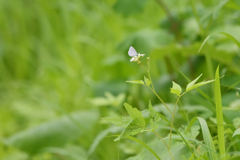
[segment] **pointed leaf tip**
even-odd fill
[[[144,82],[141,80],[134,80],[130,81],[125,81],[129,83],[142,84],[144,85]]]
[[[196,79],[189,83],[188,84],[186,88],[186,92],[187,91],[191,90],[191,87],[193,87],[197,81],[202,75],[201,73],[201,75],[196,78]]]
[[[178,95],[176,96],[180,96],[180,95],[182,91],[182,89],[180,85],[172,81],[173,85],[170,91],[172,93]]]
[[[151,81],[147,78],[144,76],[144,80],[148,87],[151,83]]]
[[[234,133],[232,137],[236,136],[234,135],[239,135],[240,133],[240,128],[238,128],[238,129],[234,131]]]

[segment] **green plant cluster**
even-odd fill
[[[239,94],[240,86],[240,4],[239,0],[180,0],[165,1],[161,0],[102,0],[98,1],[80,0],[0,0],[0,160],[132,160],[161,159],[166,160],[221,159],[238,160],[240,148],[240,98]],[[131,45],[138,52],[129,56],[127,53]]]

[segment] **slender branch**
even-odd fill
[[[158,95],[155,91],[154,89],[153,91],[153,89],[149,87],[151,90],[157,97],[164,105],[173,117],[173,113],[171,111],[163,101]]]
[[[186,93],[188,92],[186,91],[180,95],[177,100],[175,104],[174,110],[172,115],[172,119],[170,131],[170,136],[169,143],[169,147],[170,149],[171,140],[172,132],[174,119],[175,117],[175,111],[178,103],[181,97]]]
[[[189,120],[188,115],[184,109],[180,101],[179,100],[180,107],[181,107],[183,112],[186,117],[188,123],[189,125]]]
[[[149,71],[150,70],[148,70],[144,67],[141,65],[140,66],[148,73],[149,79],[151,82],[151,86],[153,87],[150,87],[144,84],[143,85],[149,88],[157,97],[163,104],[165,106],[172,116],[173,116],[173,113],[171,111],[160,97],[156,92],[153,86],[151,78]]]
[[[174,160],[173,155],[172,155],[169,147],[165,141],[164,141],[162,137],[153,130],[152,131],[155,135],[161,139],[166,146],[172,159],[173,160]]]

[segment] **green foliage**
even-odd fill
[[[159,122],[161,119],[161,117],[159,113],[154,110],[152,106],[151,101],[149,101],[149,108],[148,109],[150,113],[150,118],[151,116],[150,121],[150,122],[152,130],[156,130],[159,124]]]
[[[222,102],[221,93],[220,84],[219,69],[219,65],[218,67],[215,74],[215,80],[216,78],[215,85],[215,99],[216,109],[216,113],[218,129],[218,138],[219,150],[221,158],[221,159],[225,160],[225,146],[224,129],[224,123],[223,119]]]
[[[107,118],[102,118],[102,120],[107,121],[105,122],[111,123],[117,126],[125,128],[128,124],[132,121],[131,118],[123,117],[111,117]]]
[[[239,159],[238,153],[240,149],[239,120],[239,103],[240,73],[240,50],[239,14],[240,2],[236,0],[212,1],[206,0],[198,1],[194,0],[170,1],[122,0],[94,1],[64,0],[54,1],[0,0],[0,127],[0,160],[23,160],[30,159],[39,160],[66,159],[70,160],[89,159],[99,160],[120,159],[134,160],[139,159],[180,159],[221,159]],[[130,46],[134,47],[138,52],[145,55],[138,64],[129,62],[131,58],[127,53]],[[218,77],[214,77],[215,68],[220,64]],[[193,124],[196,120],[200,121],[200,126]],[[198,83],[200,77],[206,81]],[[129,85],[126,81],[132,83],[141,85]],[[219,74],[223,76],[220,83]],[[113,124],[118,127],[112,127],[109,123]],[[205,85],[215,81],[210,85]],[[177,99],[172,94],[177,95]],[[131,79],[140,79],[135,81]]]
[[[234,131],[233,136],[238,135],[240,134],[240,128],[238,128],[238,129]]]
[[[170,92],[177,95],[177,96],[181,96],[180,95],[182,91],[182,90],[181,86],[174,82],[173,83],[172,81],[173,85]]]
[[[195,84],[198,79],[203,75],[201,73],[201,75],[187,85],[186,91],[189,91],[199,87],[207,84],[215,81],[216,80],[211,80],[202,82]]]
[[[144,76],[144,81],[147,86],[150,86],[151,82],[149,79]]]
[[[130,1],[126,0],[118,0],[114,5],[113,7],[115,11],[120,13],[126,16],[136,13],[141,13],[144,8],[144,6],[146,2],[146,0],[140,0],[142,1],[134,0]]]
[[[145,83],[141,80],[135,80],[131,81],[127,81],[125,82],[138,84],[143,84]]]
[[[60,118],[51,122],[48,122],[39,126],[34,127],[34,128],[17,133],[8,138],[4,140],[5,145],[13,146],[17,148],[30,154],[35,154],[47,147],[57,147],[62,146],[69,142],[76,140],[80,137],[84,136],[84,135],[88,134],[96,124],[98,117],[99,116],[97,112],[79,112],[71,114],[71,115]],[[90,120],[89,117],[93,117]]]
[[[124,105],[132,121],[133,124],[134,122],[134,125],[141,127],[145,127],[145,121],[144,117],[143,117],[141,112],[136,108],[132,108],[132,106],[128,105],[130,104],[124,103]]]

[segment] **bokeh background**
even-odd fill
[[[227,108],[231,107],[236,110],[225,110],[235,122],[239,114],[240,103],[235,91],[239,91],[240,73],[240,53],[236,40],[240,43],[240,3],[236,0],[229,1],[207,0],[198,1],[188,0],[174,0],[170,1],[160,0],[101,0],[97,1],[79,0],[0,0],[0,141],[0,159],[7,160],[51,160],[82,160],[86,159],[101,160],[125,159],[138,154],[142,149],[141,145],[125,140],[116,143],[111,135],[120,134],[119,130],[110,128],[111,125],[101,121],[101,117],[122,116],[127,115],[122,103],[127,102],[142,110],[146,109],[149,98],[155,106],[160,104],[156,97],[146,88],[138,85],[127,84],[126,80],[141,80],[146,73],[135,63],[131,62],[127,52],[131,45],[139,52],[151,58],[151,73],[156,91],[167,103],[173,103],[176,98],[169,93],[173,80],[185,87],[188,82],[183,75],[192,80],[203,73],[201,80],[214,79],[214,73],[219,63],[221,75],[226,75],[221,79],[223,90],[223,105]],[[186,95],[182,102],[188,109],[189,114],[196,115],[209,119],[213,114],[206,109],[207,101],[197,93],[194,92],[190,95]],[[209,96],[213,97],[212,84],[202,88]],[[206,37],[212,34],[199,53],[198,52]],[[186,120],[180,120],[175,123],[180,126]],[[223,35],[218,32],[228,33],[234,37]],[[198,105],[194,109],[189,105]],[[209,123],[215,123],[211,119]]]

